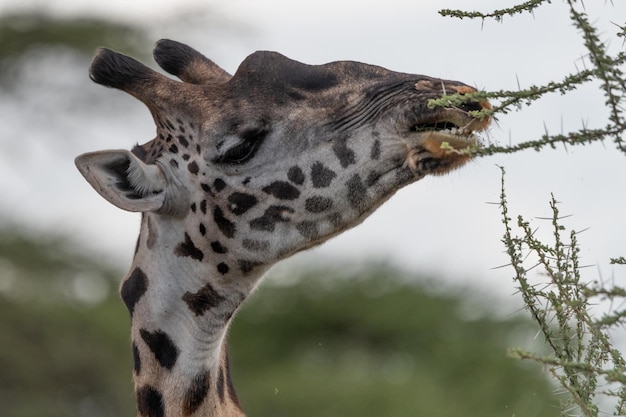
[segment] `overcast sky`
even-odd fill
[[[280,0],[176,1],[156,0],[91,2],[58,0],[45,3],[47,9],[61,15],[99,14],[149,27],[154,39],[166,37],[189,43],[232,73],[243,58],[255,50],[275,50],[300,61],[313,64],[343,59],[362,61],[395,70],[457,80],[485,89],[513,89],[560,79],[588,64],[581,41],[571,26],[564,2],[556,1],[531,15],[505,19],[504,24],[443,18],[436,13],[440,7],[491,10],[515,3],[510,1],[400,1]],[[505,167],[511,214],[521,213],[529,219],[550,216],[549,201],[552,192],[561,203],[562,214],[574,214],[566,223],[569,229],[591,228],[580,236],[583,263],[597,266],[586,270],[589,280],[616,275],[623,278],[623,272],[608,265],[608,258],[626,254],[625,193],[621,182],[626,176],[624,156],[609,142],[592,146],[480,158],[450,175],[425,179],[404,189],[359,227],[298,258],[302,261],[328,257],[387,261],[413,270],[440,273],[451,283],[474,283],[498,294],[514,293],[510,270],[491,268],[508,262],[500,242],[503,230],[497,205],[501,178],[497,164]],[[16,99],[0,99],[0,114],[11,122],[3,134],[13,142],[0,167],[0,214],[31,226],[69,234],[84,245],[126,267],[130,262],[138,228],[138,214],[125,213],[103,201],[81,178],[71,162],[78,153],[106,148],[128,148],[153,137],[154,128],[148,113],[130,97],[116,91],[102,91],[111,103],[111,117],[103,120],[90,116],[87,103],[74,104],[68,114],[66,101],[78,89],[103,89],[88,82],[86,74],[34,67],[18,97],[28,108],[15,108]],[[598,85],[589,85],[567,96],[550,96],[520,113],[501,116],[485,139],[503,144],[538,138],[547,129],[550,133],[605,126],[608,117]],[[614,6],[600,2],[584,3],[614,52],[624,47],[611,20],[624,25],[626,2],[616,1]],[[30,4],[22,0],[4,0],[0,13]],[[541,235],[550,236],[549,222],[533,220]],[[37,97],[42,85],[59,95]],[[50,153],[50,143],[62,143],[59,151]],[[176,15],[186,23],[173,24],[169,17]],[[45,61],[54,68],[57,57]]]

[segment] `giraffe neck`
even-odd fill
[[[120,294],[131,315],[131,333],[134,364],[133,376],[137,401],[138,415],[142,417],[169,416],[244,416],[237,399],[230,377],[228,357],[225,339],[229,324],[235,311],[252,289],[243,285],[234,286],[222,278],[202,272],[213,268],[185,256],[172,259],[171,250],[175,245],[162,241],[172,235],[163,229],[163,224],[156,228],[145,215],[134,261],[130,271],[120,287]],[[249,283],[259,278],[245,277]],[[159,252],[165,247],[170,256]],[[160,240],[159,245],[155,245],[155,240]]]
[[[241,408],[235,391],[231,382],[228,355],[224,343],[217,363],[210,367],[200,367],[192,374],[183,374],[174,370],[163,371],[162,364],[152,360],[146,361],[141,359],[141,369],[135,368],[134,377],[138,416],[145,417],[167,416],[238,417],[246,416]],[[134,344],[134,355],[137,362],[137,355],[142,356]]]

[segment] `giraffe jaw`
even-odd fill
[[[432,131],[421,133],[421,147],[430,153],[435,157],[444,157],[450,155],[463,155],[470,156],[473,149],[480,147],[481,143],[480,137],[472,131],[456,131],[454,129],[445,131]]]
[[[443,110],[429,120],[421,120],[413,125],[413,131],[417,133],[419,145],[415,148],[410,149],[407,156],[406,165],[414,172],[420,172],[420,166],[424,160],[435,160],[437,164],[430,164],[429,173],[434,174],[443,174],[466,163],[473,155],[473,151],[481,146],[481,140],[477,133],[486,129],[490,122],[489,118],[478,119],[470,115],[469,111],[457,108],[448,108]],[[484,107],[488,108],[489,104],[479,103]]]

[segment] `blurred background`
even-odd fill
[[[138,230],[139,216],[119,210],[102,200],[77,173],[72,158],[83,152],[109,148],[126,148],[153,138],[154,124],[142,104],[121,92],[103,88],[88,81],[87,68],[96,46],[108,46],[152,65],[151,50],[154,41],[168,37],[191,45],[232,73],[249,52],[272,49],[310,65],[347,59],[379,65],[394,70],[459,80],[488,90],[509,89],[544,84],[586,67],[585,50],[560,1],[500,23],[445,19],[436,12],[441,8],[492,10],[512,5],[514,1],[444,0],[331,1],[173,0],[85,2],[77,0],[32,1],[4,0],[0,5],[0,357],[0,408],[2,416],[117,416],[134,414],[127,314],[116,294],[119,279],[129,266]],[[401,191],[359,227],[276,267],[237,318],[230,336],[234,381],[247,413],[258,416],[431,415],[556,416],[558,399],[539,369],[506,358],[507,347],[531,345],[535,334],[524,316],[508,269],[495,267],[508,263],[500,240],[503,233],[498,206],[501,176],[497,165],[505,166],[510,209],[534,220],[540,234],[550,235],[548,200],[553,192],[575,230],[590,228],[578,238],[589,280],[617,279],[608,258],[625,255],[626,239],[622,220],[626,197],[615,184],[626,172],[623,156],[609,143],[481,158],[444,177],[427,178]],[[590,84],[567,95],[548,96],[522,112],[499,116],[484,141],[505,144],[537,139],[542,134],[605,126],[607,116],[599,86]],[[625,48],[615,23],[624,24],[625,2],[584,4],[613,51]]]

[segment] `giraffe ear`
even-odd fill
[[[165,200],[165,193],[166,181],[163,173],[157,165],[148,165],[144,163],[132,153],[126,150],[107,150],[82,154],[75,159],[75,163],[78,169],[93,188],[108,201],[121,209],[133,212],[140,212],[155,211],[161,209]]]

